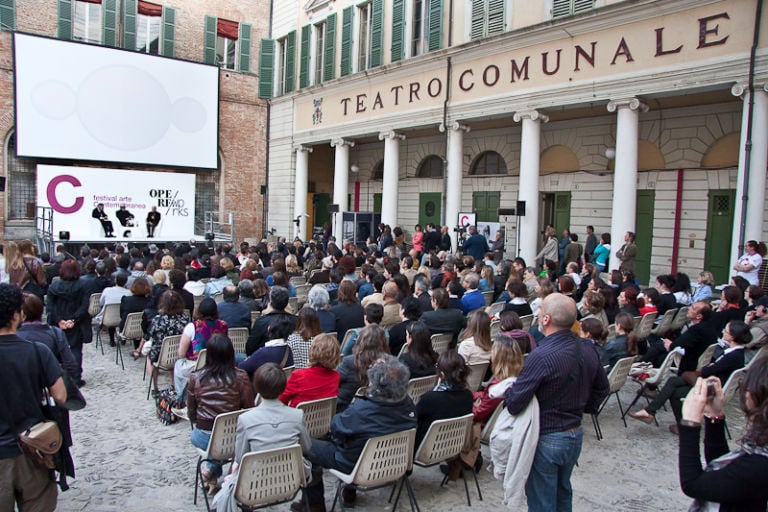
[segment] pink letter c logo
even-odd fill
[[[67,183],[75,187],[80,187],[81,183],[76,177],[69,175],[61,175],[52,179],[49,183],[46,190],[47,199],[53,210],[59,213],[68,214],[74,213],[81,209],[84,203],[84,198],[81,196],[76,197],[73,205],[69,206],[65,206],[60,203],[59,202],[56,196],[56,189],[60,183]]]

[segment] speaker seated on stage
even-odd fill
[[[123,227],[134,227],[136,224],[133,222],[135,217],[127,210],[125,205],[123,203],[115,214],[118,219]]]
[[[147,237],[149,238],[153,238],[158,227],[161,221],[162,216],[157,210],[157,206],[152,206],[151,211],[147,215],[146,219]]]
[[[92,212],[92,218],[97,219],[100,223],[104,232],[104,236],[110,238],[114,238],[115,236],[113,232],[114,230],[113,225],[104,209],[103,203],[98,203],[96,207]]]

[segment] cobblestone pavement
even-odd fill
[[[164,427],[156,417],[153,399],[146,400],[147,382],[142,380],[143,360],[133,361],[124,348],[126,370],[115,364],[115,350],[107,347],[105,356],[91,344],[84,348],[84,377],[88,383],[83,392],[89,402],[86,408],[71,415],[77,479],[71,480],[71,489],[59,495],[58,510],[66,512],[83,511],[109,512],[126,510],[177,511],[206,510],[202,499],[193,505],[193,488],[196,453],[189,443],[190,426],[186,421]],[[605,439],[596,441],[590,418],[585,417],[583,451],[572,478],[575,511],[641,511],[686,510],[690,501],[679,489],[677,470],[677,438],[666,429],[672,421],[671,411],[662,411],[659,415],[661,426],[648,425],[629,419],[627,429],[621,423],[617,403],[612,399],[601,415],[600,420]],[[411,478],[420,507],[424,510],[468,510],[462,483],[453,481],[440,490],[438,468],[416,468]],[[503,510],[501,486],[488,471],[482,471],[479,478],[485,501],[477,501],[476,491],[470,486],[473,510]],[[386,510],[386,490],[358,494],[357,510]],[[729,408],[729,426],[736,439],[742,432],[743,417],[732,404]],[[622,402],[629,403],[636,387],[628,382],[622,394]],[[329,507],[334,480],[326,476],[326,496]],[[168,374],[161,374],[160,387],[169,385]],[[289,510],[286,504],[274,507],[275,510]],[[399,505],[400,510],[407,510],[407,500]],[[489,459],[487,447],[483,447],[485,459]]]

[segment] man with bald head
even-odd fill
[[[583,413],[596,413],[601,403],[609,395],[609,385],[597,353],[592,343],[575,335],[570,329],[577,318],[576,304],[570,297],[555,293],[546,297],[542,303],[539,315],[539,326],[545,337],[529,355],[517,380],[505,393],[505,404],[510,414],[515,415],[524,410],[534,396],[539,400],[540,434],[531,470],[526,483],[526,493],[529,512],[552,511],[572,511],[572,492],[570,476],[580,454],[583,435],[581,423]]]
[[[399,289],[397,285],[394,281],[390,280],[384,284],[382,291],[383,299],[383,317],[379,325],[384,329],[388,329],[395,324],[400,322],[399,311],[400,313],[400,305],[398,299]]]

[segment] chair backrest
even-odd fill
[[[367,391],[367,386],[362,386],[357,389],[350,402],[354,402],[357,398],[365,396]]]
[[[485,300],[485,307],[490,306],[493,300],[494,291],[492,290],[488,290],[490,291],[486,291],[482,292],[483,296]]]
[[[296,408],[303,411],[303,421],[311,438],[323,438],[330,432],[331,422],[332,418],[336,411],[337,397],[333,396],[331,397],[305,402],[298,404]]]
[[[205,296],[203,295],[194,295],[193,297],[194,305],[194,309],[197,310],[201,302],[204,300]]]
[[[431,335],[431,343],[434,350],[439,355],[448,350],[449,346],[453,340],[454,337],[452,333],[437,333]]]
[[[422,396],[427,392],[433,389],[437,383],[437,375],[433,375],[422,377],[409,379],[407,390],[407,394],[412,400],[414,404],[417,404]]]
[[[244,354],[246,350],[246,345],[249,334],[249,329],[245,327],[240,327],[236,328],[228,328],[228,335],[233,345],[235,352],[238,353]]]
[[[634,326],[635,331],[639,325],[642,318],[641,316],[635,316],[634,318],[633,316]]]
[[[616,327],[615,323],[613,324],[608,325],[607,329],[608,333],[605,341],[609,341],[615,339],[617,334],[616,333]]]
[[[222,302],[224,301],[223,294],[224,293],[214,293],[211,297],[217,304]]]
[[[494,317],[502,312],[506,304],[505,302],[497,302],[490,305],[488,311],[489,316]]]
[[[662,364],[658,369],[656,373],[646,379],[644,384],[654,384],[658,386],[661,386],[669,373],[673,364],[678,364],[681,357],[677,351],[673,350],[668,353]]]
[[[302,275],[298,275],[300,276],[294,276],[290,277],[289,282],[295,286],[295,287],[298,286],[306,284],[306,278]]]
[[[391,434],[372,438],[367,441],[352,472],[352,483],[364,488],[382,486],[398,480],[408,471],[412,468],[415,439],[415,428]]]
[[[101,325],[104,327],[118,327],[120,323],[121,318],[120,313],[120,303],[110,304],[105,305],[104,313],[102,317]]]
[[[262,311],[251,311],[250,314],[251,324],[252,324],[262,315]]]
[[[643,340],[648,337],[651,332],[655,320],[658,314],[657,312],[650,312],[643,315],[640,321],[635,330],[638,340]]]
[[[198,358],[197,358],[194,371],[197,371],[205,367],[207,362],[207,349],[202,349],[198,354]]]
[[[306,302],[309,290],[314,285],[306,283],[308,284],[301,284],[295,285],[296,293],[297,297],[300,302]]]
[[[163,339],[160,351],[156,365],[159,368],[167,370],[173,369],[175,363],[179,358],[178,353],[181,337],[181,335],[175,335],[173,336],[168,336]]]
[[[633,363],[635,360],[635,356],[630,356],[618,360],[608,374],[610,393],[616,393],[623,387],[627,380]]]
[[[499,333],[500,331],[500,321],[498,320],[493,320],[490,325],[490,333],[491,339],[493,339],[495,335]]]
[[[350,339],[354,336],[356,332],[359,332],[355,329],[348,329],[345,334],[343,339],[341,342],[340,346],[341,348],[345,347]]]
[[[705,350],[700,356],[698,360],[696,370],[699,371],[705,366],[710,363],[713,355],[718,345],[719,344],[715,343],[708,346]]]
[[[761,347],[754,355],[747,365],[748,368],[753,362],[762,357],[766,357],[767,354],[768,356],[768,345]]]
[[[662,317],[658,324],[651,332],[658,336],[662,336],[666,334],[671,331],[671,326],[678,312],[677,308],[673,308],[666,311]]]
[[[100,300],[102,293],[95,293],[90,295],[89,300],[88,314],[92,317],[96,316],[101,310]]]
[[[143,337],[144,333],[142,327],[143,312],[134,312],[127,315],[123,329],[120,334],[123,338],[130,339],[139,339]]]
[[[256,508],[292,500],[299,490],[306,482],[301,447],[296,444],[287,447],[248,453],[244,455],[241,461],[234,492],[235,501],[245,510],[252,510]]]
[[[520,317],[520,319],[522,323],[522,329],[524,330],[528,330],[531,328],[533,320],[533,315],[531,314],[532,315],[527,315]]]
[[[490,362],[480,362],[468,365],[467,388],[471,391],[478,391],[482,383]]]
[[[727,404],[733,397],[736,393],[740,387],[743,380],[746,374],[747,368],[742,368],[735,371],[731,374],[723,387],[724,404]]]
[[[283,372],[286,378],[286,380],[290,378],[291,375],[296,368],[294,365],[286,367],[283,368]]]
[[[481,434],[481,443],[485,444],[489,444],[490,440],[491,434],[500,414],[503,410],[505,406],[503,399],[497,406],[488,421],[483,428]]]
[[[299,313],[298,312],[298,297],[290,297],[289,300],[288,305],[286,308],[286,310],[293,314]]]
[[[235,454],[235,445],[238,417],[247,410],[243,409],[237,411],[219,414],[215,418],[207,450],[207,458],[219,461],[228,461],[233,459]]]
[[[688,320],[687,315],[689,308],[689,306],[684,306],[679,308],[675,317],[670,327],[670,331],[675,331],[680,329],[686,324]]]
[[[456,456],[462,451],[470,428],[473,422],[472,413],[459,417],[433,421],[416,452],[414,461],[420,465],[429,466],[447,460]]]
[[[404,343],[401,347],[397,355],[398,358],[403,354],[408,352],[409,350],[409,345],[408,343]]]

